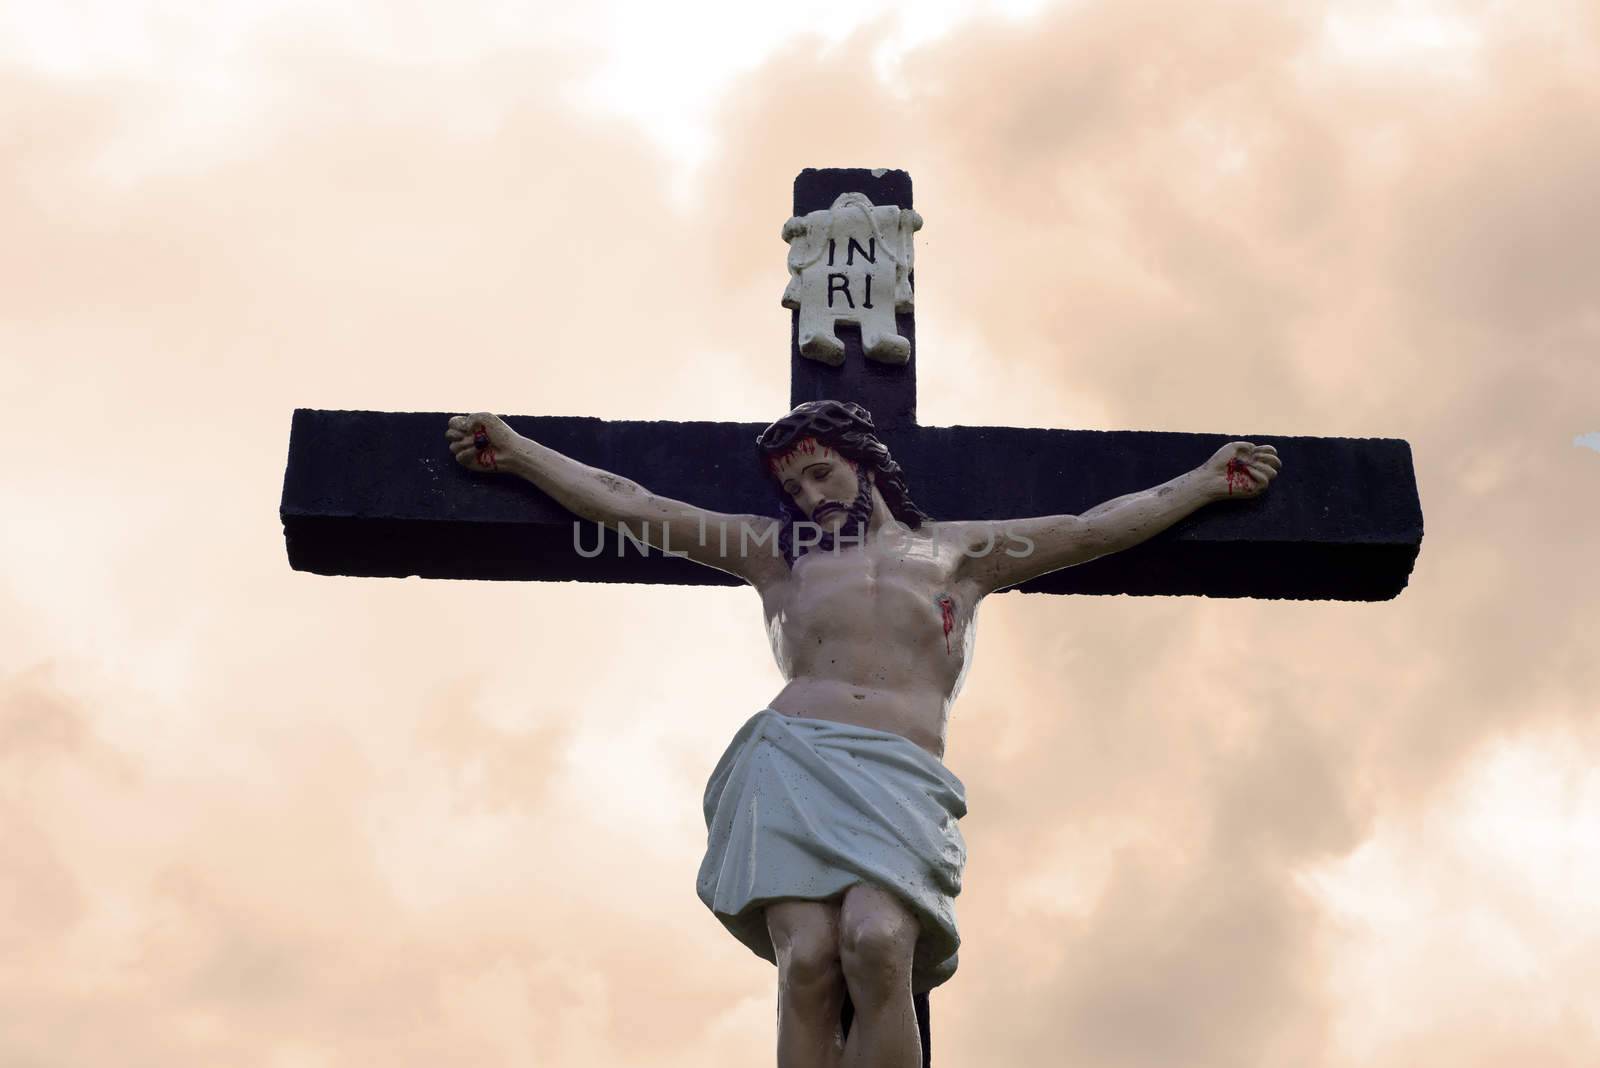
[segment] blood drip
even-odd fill
[[[819,445],[814,437],[806,437],[794,443],[784,452],[768,457],[769,470],[776,476],[778,469],[792,457],[798,454],[815,455],[819,449]]]
[[[1229,496],[1233,493],[1236,486],[1242,491],[1252,487],[1252,482],[1246,465],[1243,461],[1236,459],[1230,459],[1227,465],[1226,474]]]
[[[476,460],[480,467],[489,467],[497,470],[496,455],[485,429],[480,425],[474,432],[474,444],[476,451]]]
[[[945,637],[948,655],[951,651],[949,637],[954,625],[954,605],[952,599],[947,595],[940,595],[937,599],[937,603],[941,610],[943,630]]]

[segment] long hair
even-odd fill
[[[902,469],[876,435],[870,412],[858,404],[831,400],[803,402],[785,416],[767,427],[756,439],[759,460],[767,478],[772,478],[771,464],[792,452],[800,441],[813,437],[819,445],[826,445],[855,464],[862,488],[856,502],[852,503],[841,531],[851,530],[859,545],[871,510],[871,489],[865,477],[869,470],[875,474],[875,484],[891,514],[902,524],[914,530],[930,518],[911,500]],[[794,564],[793,525],[809,519],[778,487],[782,523],[779,536],[780,549],[791,568]],[[817,548],[831,550],[833,537],[825,532]]]

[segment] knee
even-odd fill
[[[797,991],[829,990],[843,979],[840,957],[840,947],[836,930],[825,928],[820,930],[796,932],[775,945],[781,981],[785,986]]]
[[[904,916],[875,913],[862,916],[844,925],[841,930],[840,951],[842,966],[851,971],[879,973],[909,968],[918,934],[917,922]]]

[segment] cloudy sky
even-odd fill
[[[937,1064],[1586,1066],[1600,1061],[1600,656],[1600,15],[1585,3],[1073,3],[749,6],[304,3],[172,5],[43,1],[0,10],[0,385],[13,445],[0,474],[0,1063],[10,1066],[691,1066],[771,1063],[776,972],[729,937],[694,896],[704,781],[732,732],[780,688],[749,590],[336,579],[290,571],[276,512],[294,407],[760,420],[788,401],[783,223],[793,174],[805,166],[902,166],[916,179],[922,422],[1404,438],[1412,445],[1428,533],[1408,590],[1381,605],[999,595],[984,606],[975,666],[953,715],[946,761],[969,788],[961,971],[932,997]]]

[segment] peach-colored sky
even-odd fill
[[[1428,532],[1409,590],[1383,605],[1003,596],[990,600],[945,759],[969,788],[961,971],[932,997],[936,1064],[1585,1066],[1600,1060],[1600,802],[1597,625],[1600,432],[1600,15],[1585,3],[1348,5],[1088,3],[932,14],[920,30],[883,5],[756,17],[731,7],[671,20],[610,7],[393,13],[386,5],[220,7],[198,21],[105,5],[14,8],[0,48],[0,367],[13,447],[0,484],[0,1064],[24,1066],[691,1066],[771,1063],[775,971],[729,937],[694,896],[704,780],[730,736],[780,685],[748,590],[330,579],[290,571],[275,511],[294,406],[753,420],[780,415],[788,397],[782,222],[802,166],[899,165],[916,179],[922,421],[1404,438],[1412,442]]]

